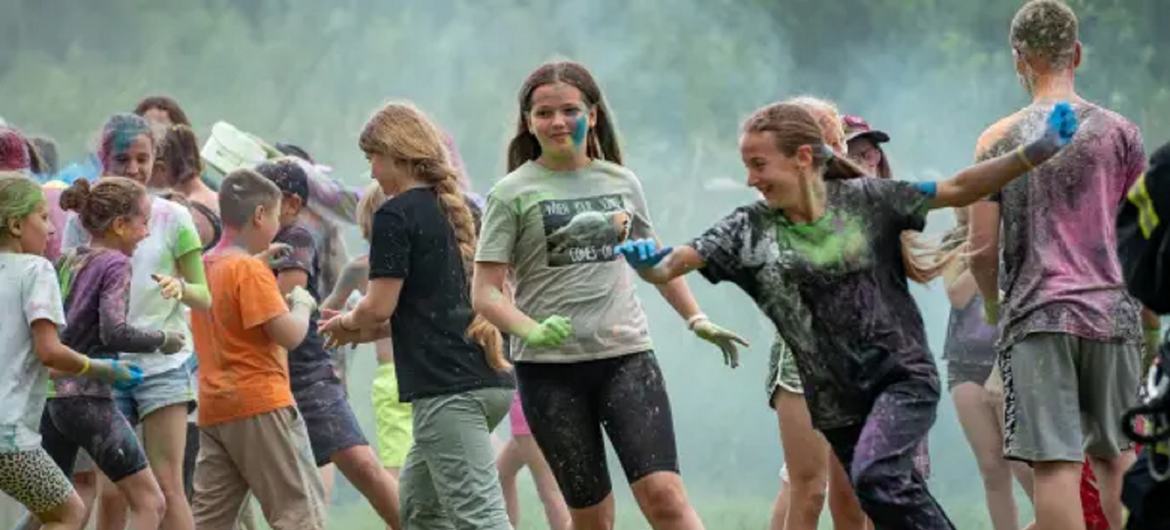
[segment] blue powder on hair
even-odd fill
[[[116,114],[109,120],[104,128],[106,139],[103,144],[108,145],[109,154],[121,153],[127,150],[138,136],[145,134],[149,135],[150,131],[148,123],[141,117],[131,114]]]
[[[572,134],[572,139],[575,145],[581,145],[585,140],[588,129],[588,116],[583,113],[578,119]]]

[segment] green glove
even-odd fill
[[[712,322],[705,316],[692,322],[690,328],[698,337],[719,347],[723,354],[725,364],[734,369],[739,366],[739,356],[737,344],[745,347],[749,346],[748,342],[736,334]]]
[[[1157,327],[1144,327],[1145,346],[1145,350],[1142,361],[1142,374],[1146,373],[1156,357],[1162,341],[1161,329]]]
[[[525,342],[530,346],[541,347],[555,347],[561,345],[573,332],[572,325],[568,318],[558,315],[554,315],[547,318],[527,333],[524,337]]]
[[[999,303],[984,300],[983,309],[983,314],[985,322],[990,325],[995,325],[998,323],[999,313]]]

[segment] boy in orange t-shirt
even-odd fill
[[[281,192],[272,182],[250,170],[238,170],[224,179],[219,198],[225,233],[219,245],[205,256],[207,280],[214,302],[210,311],[192,310],[192,327],[199,359],[199,405],[200,447],[194,478],[196,494],[193,508],[196,525],[200,530],[233,529],[249,489],[256,496],[272,529],[324,529],[323,488],[317,473],[304,422],[295,405],[289,384],[287,352],[303,341],[315,302],[306,290],[294,289],[285,301],[267,264],[253,256],[265,252],[279,228]]]

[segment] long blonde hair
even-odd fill
[[[422,112],[409,103],[391,102],[382,107],[368,121],[359,138],[359,148],[368,155],[377,154],[387,156],[406,167],[414,177],[432,186],[436,192],[442,209],[454,232],[462,260],[467,284],[471,283],[477,240],[475,221],[461,188],[459,175],[452,165],[440,131]],[[487,363],[497,371],[506,371],[512,367],[503,354],[503,341],[500,331],[477,312],[466,331],[466,336],[484,348]]]

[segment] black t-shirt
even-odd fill
[[[330,355],[324,346],[325,340],[317,331],[318,312],[314,311],[310,318],[308,330],[301,344],[289,352],[290,386],[295,393],[321,381],[331,381],[340,383],[332,364]],[[306,289],[319,303],[321,299],[318,289],[318,278],[321,271],[313,237],[307,228],[298,223],[282,228],[276,235],[273,242],[288,244],[292,251],[269,264],[276,275],[284,271],[296,269],[304,271],[308,277]]]
[[[397,306],[391,320],[393,345],[401,401],[408,402],[418,398],[450,394],[488,387],[513,387],[511,375],[496,373],[487,363],[483,348],[466,337],[466,331],[473,318],[468,282],[453,229],[444,214],[435,191],[430,188],[416,188],[397,195],[383,204],[373,218],[369,279],[394,278],[404,279]]]
[[[929,197],[913,183],[866,178],[826,182],[827,201],[826,214],[813,223],[797,224],[761,202],[739,208],[691,243],[706,263],[699,271],[711,282],[732,281],[749,294],[774,324],[796,358],[814,426],[822,430],[860,424],[868,414],[875,398],[890,382],[911,377],[929,381],[937,393],[937,371],[927,347],[920,314],[908,291],[901,256],[900,233],[905,230],[922,230]]]

